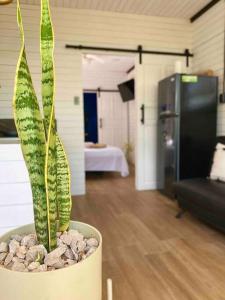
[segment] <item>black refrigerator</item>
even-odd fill
[[[218,82],[218,77],[200,76],[181,74],[175,74],[159,82],[158,99],[158,113],[157,172],[158,189],[165,194],[174,198],[173,189],[173,183],[179,180],[200,177],[207,177],[210,171],[211,159],[215,145],[217,121]]]

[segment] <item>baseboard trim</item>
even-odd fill
[[[153,182],[146,182],[143,184],[136,184],[136,188],[138,191],[147,190],[156,190],[158,185],[157,186],[157,182],[155,181],[151,181]]]

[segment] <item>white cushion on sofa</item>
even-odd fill
[[[225,182],[225,145],[218,143],[216,147],[216,149],[214,155],[212,169],[211,167],[210,179],[215,180],[220,180]]]

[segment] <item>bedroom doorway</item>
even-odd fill
[[[128,56],[100,54],[91,54],[85,53],[82,58],[83,84],[84,127],[85,155],[85,162],[86,180],[90,177],[104,180],[106,178],[117,178],[123,180],[129,179],[135,186],[135,178],[134,180],[135,169],[136,110],[134,80],[135,75],[134,68],[135,61],[134,56]]]

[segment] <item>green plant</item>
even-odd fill
[[[34,211],[35,225],[38,241],[46,247],[50,251],[56,247],[57,243],[56,232],[68,230],[71,209],[70,176],[69,166],[63,146],[56,131],[56,127],[54,105],[54,91],[55,87],[54,72],[54,61],[53,57],[54,47],[54,36],[50,13],[49,0],[41,0],[41,14],[40,35],[42,71],[42,92],[43,118],[34,88],[26,57],[23,25],[19,0],[17,0],[17,17],[21,38],[21,48],[16,73],[13,106],[15,123],[17,128],[23,154],[29,174],[32,191]]]

